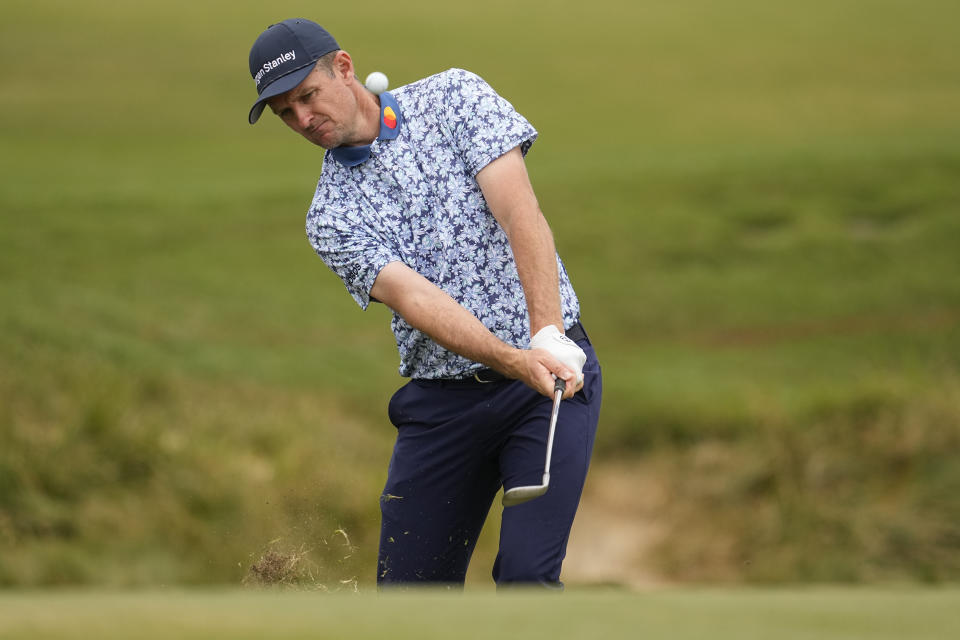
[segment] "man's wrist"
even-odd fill
[[[521,350],[504,343],[506,348],[499,356],[494,364],[491,367],[512,379],[518,379],[522,378],[523,366],[523,355]]]
[[[562,320],[557,321],[547,321],[537,324],[531,323],[531,329],[530,336],[534,336],[545,328],[552,325],[562,334],[565,333],[564,326]]]

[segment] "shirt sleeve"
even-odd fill
[[[538,134],[534,127],[485,81],[475,74],[461,69],[452,69],[441,76],[445,81],[441,88],[443,93],[444,119],[454,146],[473,176],[491,162],[519,145],[524,155],[536,139]]]
[[[375,228],[370,218],[361,211],[350,209],[339,210],[336,206],[318,204],[316,198],[307,215],[306,224],[306,233],[311,246],[328,267],[342,280],[348,292],[362,309],[366,309],[371,301],[370,291],[380,271],[390,262],[403,261],[399,248]]]

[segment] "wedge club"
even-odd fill
[[[515,506],[545,494],[549,485],[551,460],[554,437],[560,404],[565,387],[565,381],[557,377],[554,389],[554,401],[550,420],[546,452],[545,468],[541,484],[515,487],[505,491],[502,500],[503,507]]]

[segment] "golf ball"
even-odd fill
[[[384,73],[377,71],[371,73],[366,77],[365,84],[366,88],[373,93],[379,95],[388,89],[388,78]]]

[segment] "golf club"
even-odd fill
[[[515,487],[505,491],[502,500],[503,507],[515,506],[545,494],[549,485],[551,460],[554,437],[560,404],[565,387],[565,381],[557,377],[554,389],[554,401],[550,420],[546,452],[545,468],[541,484]]]

